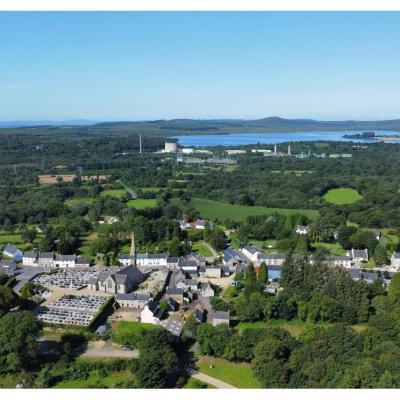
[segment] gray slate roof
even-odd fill
[[[225,320],[229,321],[229,317],[230,317],[229,311],[215,311],[213,315],[213,319],[224,320]]]

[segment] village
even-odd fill
[[[134,233],[132,233],[130,254],[118,254],[118,265],[106,266],[101,263],[101,253],[96,258],[95,264],[77,255],[57,254],[53,252],[24,252],[11,243],[3,248],[3,258],[0,262],[0,273],[16,279],[14,289],[17,293],[29,282],[35,286],[36,295],[39,299],[35,312],[37,319],[52,326],[75,326],[90,327],[103,334],[117,321],[134,321],[139,323],[158,325],[168,330],[176,337],[180,337],[187,317],[191,315],[200,323],[208,322],[215,326],[222,324],[231,324],[229,312],[213,310],[210,300],[220,293],[240,283],[236,280],[237,274],[245,273],[250,263],[257,271],[263,266],[267,269],[268,281],[263,292],[273,295],[281,290],[279,282],[287,254],[263,251],[260,247],[242,243],[239,248],[229,246],[214,257],[206,257],[194,252],[178,257],[171,257],[166,253],[136,253]],[[345,256],[330,255],[326,260],[332,268],[338,268],[349,273],[353,280],[361,280],[371,283],[378,280],[386,287],[400,267],[400,253],[394,251],[387,265],[372,269],[364,268],[369,259],[368,249],[350,249]],[[206,225],[212,228],[212,223],[204,220],[179,222],[182,229],[204,230]],[[309,226],[297,225],[296,235],[309,235]],[[312,265],[316,256],[308,255],[308,262]],[[376,239],[380,240],[380,230],[375,230]]]

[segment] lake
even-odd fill
[[[276,144],[288,142],[313,141],[333,141],[373,143],[379,142],[375,140],[355,139],[347,139],[342,136],[346,134],[351,134],[362,133],[363,131],[311,131],[307,132],[273,133],[243,133],[220,135],[192,135],[188,136],[182,135],[173,137],[178,140],[179,144],[185,147],[206,147],[221,146],[230,147],[235,146],[257,144]],[[378,131],[374,131],[376,135],[398,135],[398,132]],[[387,141],[384,143],[399,143],[394,141]]]

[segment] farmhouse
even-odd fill
[[[23,252],[14,245],[8,244],[7,244],[4,249],[3,251],[3,255],[10,258],[16,262],[18,262],[22,261]]]
[[[163,267],[167,267],[167,262],[168,256],[166,253],[158,254],[154,254],[145,253],[141,254],[137,254],[136,259],[136,265],[143,268],[142,269],[142,270],[146,270],[158,268]]]
[[[356,268],[352,268],[348,270],[348,272],[354,280],[363,280],[369,283],[371,283],[375,280],[379,279],[379,276],[377,272],[373,271],[365,271],[361,269]]]

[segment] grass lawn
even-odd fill
[[[186,389],[203,389],[201,388],[210,389],[215,388],[214,386],[198,380],[192,377],[190,377],[188,381],[183,388]]]
[[[156,199],[133,199],[135,200],[131,200],[127,203],[129,207],[132,207],[138,209],[152,208],[153,207],[156,205]]]
[[[197,364],[199,371],[203,373],[230,384],[239,388],[261,388],[260,382],[254,377],[250,364],[242,363],[234,363],[221,359],[207,357],[207,362],[202,361]],[[213,368],[209,367],[213,364]]]
[[[116,329],[118,333],[135,333],[139,332],[144,329],[145,330],[151,330],[155,328],[155,325],[148,323],[144,323],[132,321],[122,321],[117,324],[116,325]]]
[[[361,199],[362,197],[355,189],[347,188],[338,188],[336,189],[332,189],[330,190],[323,196],[326,201],[333,204],[342,205],[347,204],[351,204]]]
[[[88,388],[92,387],[104,388],[102,387],[113,388],[116,382],[123,382],[125,383],[130,381],[135,377],[132,373],[128,371],[115,372],[105,377],[101,377],[96,371],[92,371],[87,380],[74,380],[64,381],[60,382],[53,387],[56,388]]]
[[[109,196],[119,198],[121,198],[128,192],[124,189],[111,189],[109,190],[105,190],[100,193],[100,196]]]
[[[332,255],[342,256],[346,255],[346,250],[341,247],[339,243],[334,243],[316,242],[312,242],[311,245],[312,246],[316,248],[324,247],[328,249]]]
[[[206,244],[203,243],[205,242],[199,241],[197,242],[195,242],[192,246],[192,250],[196,252],[205,257],[210,257],[213,255],[212,253]]]
[[[82,244],[79,249],[79,253],[84,257],[92,260],[93,256],[91,253],[91,244],[97,237],[97,233],[92,233],[91,235],[87,236],[81,238],[82,242]]]
[[[237,221],[242,221],[248,216],[268,214],[275,212],[285,215],[296,214],[302,214],[307,216],[310,218],[314,218],[318,216],[318,210],[293,209],[273,208],[255,206],[233,205],[232,204],[199,198],[193,198],[192,201],[194,208],[198,210],[203,217],[212,220],[222,220],[229,219]]]

